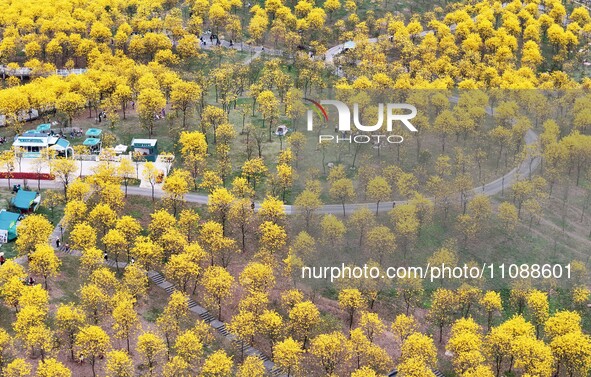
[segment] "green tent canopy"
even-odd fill
[[[87,138],[100,138],[101,133],[102,135],[102,130],[97,128],[91,128],[87,130],[85,135],[86,135]]]
[[[40,133],[49,133],[51,129],[51,124],[47,123],[45,123],[37,126],[36,131]]]
[[[22,189],[17,192],[16,196],[12,200],[12,205],[22,211],[27,211],[31,209],[37,196],[37,193],[33,191],[27,191]]]
[[[92,147],[96,146],[101,142],[100,139],[96,138],[87,138],[83,143],[83,145],[87,146]]]
[[[17,228],[17,223],[20,216],[19,214],[7,211],[3,209],[0,212],[0,230],[3,230],[7,232],[7,241],[10,241],[16,238],[17,234],[16,232]]]

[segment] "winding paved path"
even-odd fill
[[[494,195],[511,186],[519,177],[526,176],[540,165],[540,158],[528,155],[520,165],[504,175],[482,186],[476,187],[470,191],[474,194]],[[235,49],[241,51],[249,51],[253,53],[243,62],[246,66],[263,54],[276,55],[282,55],[281,50],[266,49],[262,46],[253,46],[236,43],[232,45],[227,41],[220,40],[221,47]],[[335,56],[343,51],[344,44],[339,44],[328,49],[325,54],[325,63],[333,64]],[[323,206],[316,212],[324,214],[338,214],[343,212],[342,204],[328,204]],[[208,195],[193,193],[189,193],[184,196],[187,202],[202,204],[208,204]],[[349,212],[362,207],[374,209],[378,205],[374,201],[364,203],[345,204],[345,211]],[[131,195],[146,196],[152,196],[151,188],[137,187],[129,187],[127,192]],[[533,130],[529,130],[525,136],[525,145],[535,145],[538,140],[538,136]],[[41,188],[58,188],[62,186],[57,182],[50,181],[41,181]],[[385,212],[393,206],[393,201],[380,202],[380,212]],[[284,205],[285,213],[294,215],[298,212],[296,207],[292,205]],[[154,197],[161,198],[166,194],[157,187],[154,191]],[[418,35],[422,38],[433,30],[424,30]],[[208,49],[216,47],[209,41],[203,48]],[[367,42],[374,43],[378,42],[378,38],[369,38]],[[23,180],[12,179],[11,182],[24,184]],[[29,180],[30,187],[36,186],[35,180]],[[448,26],[453,33],[456,28],[456,24]],[[450,101],[457,103],[458,97],[451,97]],[[0,184],[7,184],[7,180],[0,178]],[[255,209],[260,208],[260,202],[255,202]],[[486,108],[487,113],[492,116],[492,109]],[[201,36],[207,41],[208,35]],[[403,201],[396,201],[395,203],[403,203]]]
[[[493,196],[508,188],[520,177],[528,176],[530,171],[534,171],[540,165],[540,157],[528,156],[521,164],[504,175],[492,181],[481,186],[476,187],[471,190],[472,194],[482,194],[488,196]],[[205,205],[208,203],[208,195],[190,192],[185,195],[185,201]],[[343,209],[341,204],[327,204],[320,207],[316,212],[323,214],[338,214],[342,213]],[[368,202],[364,203],[357,203],[345,204],[345,209],[347,213],[363,207],[373,209],[377,206],[377,202]],[[151,188],[146,188],[134,186],[128,187],[128,194],[133,195],[151,197]],[[537,143],[538,139],[538,135],[530,129],[525,136],[526,145],[531,145]],[[57,189],[62,187],[60,183],[55,181],[41,181],[41,188],[46,188]],[[392,207],[393,201],[380,202],[379,213],[387,212]],[[292,205],[284,205],[285,212],[289,215],[298,213],[296,206]],[[162,189],[154,189],[154,197],[159,198],[164,197],[165,193]],[[37,182],[33,180],[28,180],[29,186],[34,189],[37,185]],[[12,179],[10,184],[25,183],[20,179]],[[0,185],[6,185],[8,184],[6,179],[0,179]],[[255,202],[255,209],[260,208],[260,202]],[[397,205],[405,201],[396,201]]]
[[[482,194],[488,196],[492,196],[497,194],[508,188],[520,177],[528,176],[530,172],[536,170],[541,161],[539,157],[529,154],[518,166],[502,176],[492,181],[481,186],[476,187],[471,190],[471,194]],[[316,212],[322,214],[341,214],[344,207],[340,204],[327,204],[320,207]],[[205,205],[208,205],[208,195],[190,192],[185,195],[185,201]],[[345,212],[349,213],[360,208],[368,208],[374,210],[377,206],[377,202],[365,202],[357,203],[345,204]],[[152,197],[152,192],[151,188],[131,186],[127,189],[129,195]],[[536,145],[538,141],[538,135],[532,130],[528,130],[525,136],[525,145]],[[58,189],[62,187],[61,183],[54,181],[41,181],[40,186],[42,188]],[[389,211],[393,205],[393,201],[380,202],[379,212],[382,213]],[[284,205],[285,213],[290,215],[299,213],[297,207],[293,205]],[[248,64],[266,51],[261,49],[254,49],[257,51],[247,59],[243,63]],[[338,45],[329,49],[331,58],[330,61],[339,52],[342,45]],[[155,188],[154,195],[157,199],[165,196],[165,192],[159,188]],[[37,181],[29,178],[28,183],[30,188],[35,189],[37,185]],[[20,179],[11,179],[11,184],[16,184],[20,183],[24,186],[24,180]],[[0,179],[0,185],[6,185],[8,188],[8,181],[5,179]],[[458,97],[451,97],[450,102],[458,102]],[[255,210],[260,209],[260,202],[255,202]],[[486,112],[492,116],[492,110],[487,107]],[[376,42],[377,38],[372,38],[369,42]],[[407,201],[395,201],[395,203],[400,204]],[[329,53],[327,51],[327,60]]]
[[[541,160],[539,156],[532,155],[531,151],[526,158],[515,168],[498,178],[481,186],[476,187],[471,190],[472,195],[480,194],[491,196],[495,195],[510,187],[518,178],[529,176],[529,174],[537,169],[540,164]],[[185,195],[185,201],[205,205],[208,205],[208,195],[190,192]],[[327,204],[320,207],[316,212],[323,214],[341,214],[344,207],[340,204]],[[374,210],[377,206],[377,202],[367,202],[363,203],[357,203],[345,204],[345,212],[349,213],[360,208],[368,208]],[[131,186],[127,189],[129,195],[145,196],[151,197],[152,193],[151,188]],[[538,135],[531,129],[525,134],[525,145],[537,145],[538,139]],[[62,187],[60,183],[55,181],[41,181],[41,188],[50,188],[54,189]],[[380,202],[379,212],[382,213],[389,211],[393,205],[393,201]],[[290,215],[299,213],[297,207],[293,205],[284,205],[285,213]],[[154,195],[157,199],[165,196],[165,192],[159,188],[155,188]],[[36,188],[37,184],[36,180],[29,179],[28,183],[31,188]],[[11,184],[21,183],[24,187],[24,180],[18,179],[11,179]],[[0,179],[0,185],[6,185],[8,188],[8,183],[6,179]],[[458,102],[458,97],[451,97],[450,102]],[[255,210],[260,209],[260,202],[255,202]],[[488,106],[485,111],[492,116],[492,110]],[[407,201],[395,201],[395,203],[400,204]]]
[[[236,341],[236,337],[227,331],[226,324],[216,319],[204,308],[197,304],[194,300],[190,298],[189,303],[190,310],[199,316],[222,335],[236,344],[240,347],[245,356],[254,355],[262,359],[267,370],[274,376],[284,376],[271,360],[264,354],[257,349]],[[474,194],[494,195],[511,186],[518,178],[528,175],[540,165],[540,157],[529,155],[518,166],[503,176],[482,186],[476,187],[470,191]],[[159,272],[149,271],[148,276],[156,285],[162,288],[170,295],[175,289],[174,285],[166,280]],[[189,193],[185,195],[185,201],[204,205],[208,204],[208,196],[196,193]],[[326,214],[341,214],[344,207],[340,204],[329,204],[322,207],[316,212]],[[374,210],[377,206],[376,202],[355,203],[344,205],[347,213],[363,207]],[[343,45],[337,45],[327,50],[325,57],[326,63],[332,64],[336,55],[342,51]],[[152,193],[151,188],[136,187],[127,188],[128,194],[150,197]],[[270,53],[260,47],[247,47],[254,53],[243,62],[249,64],[263,53]],[[537,145],[538,135],[530,129],[525,136],[525,145]],[[60,183],[55,181],[42,181],[40,187],[58,189],[62,187]],[[380,212],[387,212],[393,205],[392,201],[380,202]],[[284,205],[285,213],[294,215],[298,212],[296,207],[292,205]],[[50,242],[60,237],[59,225],[55,227]],[[222,41],[222,46],[244,51],[243,46],[229,46],[228,42]],[[164,191],[160,189],[155,189],[154,196],[160,198],[164,196]],[[24,185],[24,180],[11,179],[11,184],[20,183]],[[30,187],[36,187],[38,183],[34,180],[28,180]],[[111,260],[106,264],[114,268],[118,266]],[[0,179],[0,184],[8,185],[7,179]],[[72,255],[80,256],[79,251],[72,251]],[[126,262],[119,262],[119,267],[125,267]],[[372,43],[377,42],[377,37],[368,40]],[[487,114],[492,114],[491,108],[486,108]],[[255,205],[255,210],[261,206],[258,201]],[[451,102],[457,102],[458,98],[452,97]],[[422,31],[421,36],[425,35],[430,31]],[[17,258],[20,263],[24,262],[23,258]],[[450,29],[455,30],[455,25],[451,25]],[[276,55],[276,51],[270,54]]]

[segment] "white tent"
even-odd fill
[[[118,155],[125,153],[127,151],[128,147],[127,145],[120,144],[114,147],[115,154],[116,153]]]
[[[288,132],[289,131],[287,127],[288,126],[283,125],[279,125],[276,130],[275,133],[277,136],[285,136]]]

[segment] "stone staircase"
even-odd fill
[[[206,309],[198,304],[195,300],[189,298],[188,306],[191,311],[195,313],[205,322],[215,329],[221,335],[228,340],[242,352],[246,356],[254,356],[258,357],[262,360],[267,371],[274,377],[287,377],[282,372],[267,355],[249,345],[244,344],[228,331],[224,322],[220,321]],[[50,242],[56,251],[75,256],[81,256],[81,252],[73,249],[66,250],[65,244],[62,241],[58,250],[56,246],[56,240],[61,238],[62,232],[60,228],[61,221],[54,229],[50,237]],[[166,280],[162,274],[156,271],[148,271],[148,277],[154,284],[163,289],[170,295],[175,291],[174,285]],[[127,262],[117,261],[110,259],[104,262],[108,267],[123,269],[127,266]]]
[[[274,377],[285,377],[280,368],[276,367],[273,361],[265,354],[253,347],[236,339],[236,337],[227,330],[225,323],[217,319],[214,315],[191,298],[189,298],[188,305],[190,310],[199,316],[203,321],[211,326],[221,335],[227,339],[238,349],[240,353],[246,356],[256,356],[262,360],[267,371]],[[174,285],[166,280],[162,274],[156,271],[148,271],[148,278],[157,286],[165,290],[170,295],[176,290]],[[108,260],[104,262],[108,267],[124,269],[128,263],[120,261],[117,263],[113,260]],[[65,246],[62,244],[59,251],[77,256],[82,254],[76,250],[65,251]],[[52,234],[53,239],[58,238]],[[59,229],[57,235],[59,238]]]

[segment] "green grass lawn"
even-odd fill
[[[13,331],[12,325],[15,319],[15,312],[14,308],[9,308],[5,305],[1,305],[0,308],[0,328],[1,328],[5,330],[10,334],[14,334],[14,329]]]
[[[507,234],[495,218],[489,219],[486,227],[481,227],[481,231],[466,244],[462,243],[457,229],[449,225],[461,212],[451,210],[446,221],[438,214],[429,222],[423,226],[416,240],[409,248],[404,259],[400,238],[397,234],[397,248],[393,254],[385,255],[381,264],[382,268],[405,266],[425,267],[429,258],[439,249],[449,244],[455,249],[458,259],[458,266],[473,262],[480,266],[484,263],[498,265],[504,263],[507,267],[511,264],[560,264],[565,265],[576,259],[582,260],[573,250],[559,243],[555,251],[552,239],[541,233],[531,232],[527,225],[518,225],[511,234]],[[345,236],[345,241],[335,247],[317,243],[318,252],[310,260],[306,260],[306,266],[339,266],[343,263],[361,266],[376,257],[369,254],[367,247],[360,251],[357,232],[349,230]],[[498,267],[495,267],[495,279],[484,280],[481,288],[496,289],[508,288],[512,279],[500,279]],[[333,286],[328,282],[322,286],[327,297],[334,295]],[[425,289],[431,290],[440,287],[440,281],[431,282],[425,281]],[[378,219],[380,223],[391,226],[390,218],[382,214]],[[322,239],[321,234],[313,225],[310,230],[311,234]],[[463,281],[456,279],[444,283],[456,287]],[[385,286],[396,285],[396,281],[385,281]],[[296,235],[301,223],[297,223],[292,233]],[[538,281],[534,283],[548,284],[548,281]],[[564,284],[563,288],[569,288],[569,284]],[[576,250],[581,250],[580,244]]]
[[[82,283],[86,280],[87,276],[80,273],[80,257],[69,255],[64,255],[59,258],[62,262],[60,276],[54,281],[50,282],[50,287],[56,287],[55,291],[51,295],[51,303],[54,304],[67,303],[71,302],[78,303],[79,301],[78,291]]]
[[[396,165],[407,171],[413,171],[423,179],[434,172],[435,161],[442,151],[440,140],[434,132],[422,136],[421,154],[417,156],[416,135],[409,135],[402,145],[386,145],[378,150],[369,144],[360,146],[357,155],[355,146],[348,143],[330,144],[324,153],[318,147],[318,132],[306,132],[305,115],[293,123],[283,115],[285,105],[281,104],[279,118],[273,122],[270,131],[274,132],[278,124],[286,124],[290,128],[303,132],[307,139],[299,158],[296,178],[293,186],[286,198],[288,203],[292,203],[297,194],[304,188],[305,181],[319,173],[322,179],[328,170],[326,164],[343,164],[354,180],[356,169],[361,166],[374,168],[378,171],[388,165]],[[84,130],[97,127],[115,136],[114,144],[130,145],[132,138],[149,138],[148,132],[142,125],[136,113],[130,109],[125,120],[121,119],[111,128],[109,122],[96,123],[94,117],[89,117],[88,109],[81,112],[73,122],[74,127],[80,127]],[[157,120],[152,137],[158,139],[159,151],[179,154],[178,135],[183,131],[180,118],[168,105],[166,119]],[[263,133],[262,154],[271,174],[276,171],[277,156],[281,148],[288,147],[287,138],[283,138],[283,147],[279,138],[272,132],[270,143],[267,137],[268,122],[263,127],[263,120],[257,108],[254,117],[250,111],[244,120],[246,124],[253,124],[259,132]],[[229,114],[229,120],[238,134],[231,144],[230,154],[232,169],[231,177],[240,174],[241,167],[247,157],[246,150],[245,135],[241,135],[243,116],[233,109]],[[514,167],[514,163],[496,165],[496,147],[488,144],[483,146],[488,153],[482,168],[482,178],[478,179],[477,169],[472,166],[467,170],[475,186],[498,177]],[[446,153],[452,157],[452,162],[455,155],[454,148],[463,147],[466,153],[473,153],[478,143],[474,137],[467,138],[450,136],[446,143]],[[188,118],[187,131],[200,129],[197,115],[193,112]],[[211,147],[207,165],[207,169],[216,169],[217,165],[215,148]],[[481,126],[481,133],[485,133],[495,125],[492,117],[486,117]],[[244,53],[237,52],[229,56],[225,56],[221,59],[234,62],[244,58]],[[215,104],[214,90],[210,89],[205,96],[206,104]],[[268,187],[259,184],[257,198],[264,198]],[[11,128],[0,129],[0,135],[9,137],[14,133]],[[335,135],[334,130],[326,127],[318,131],[324,134]],[[311,98],[326,98],[326,93],[312,92]],[[240,97],[237,103],[251,103],[252,97]],[[24,124],[24,129],[33,129],[40,121]],[[73,145],[82,144],[84,137],[70,139]],[[179,155],[174,164],[175,167],[182,167],[182,160]],[[325,195],[322,199],[327,203],[335,203],[332,199]],[[191,69],[187,68],[180,71],[191,75]],[[360,194],[356,200],[365,200],[364,195]],[[207,139],[212,140],[212,129]],[[34,188],[35,182],[31,181],[29,185]],[[7,142],[0,149],[9,147]],[[257,156],[256,147],[253,156]],[[355,166],[352,165],[355,158]]]

